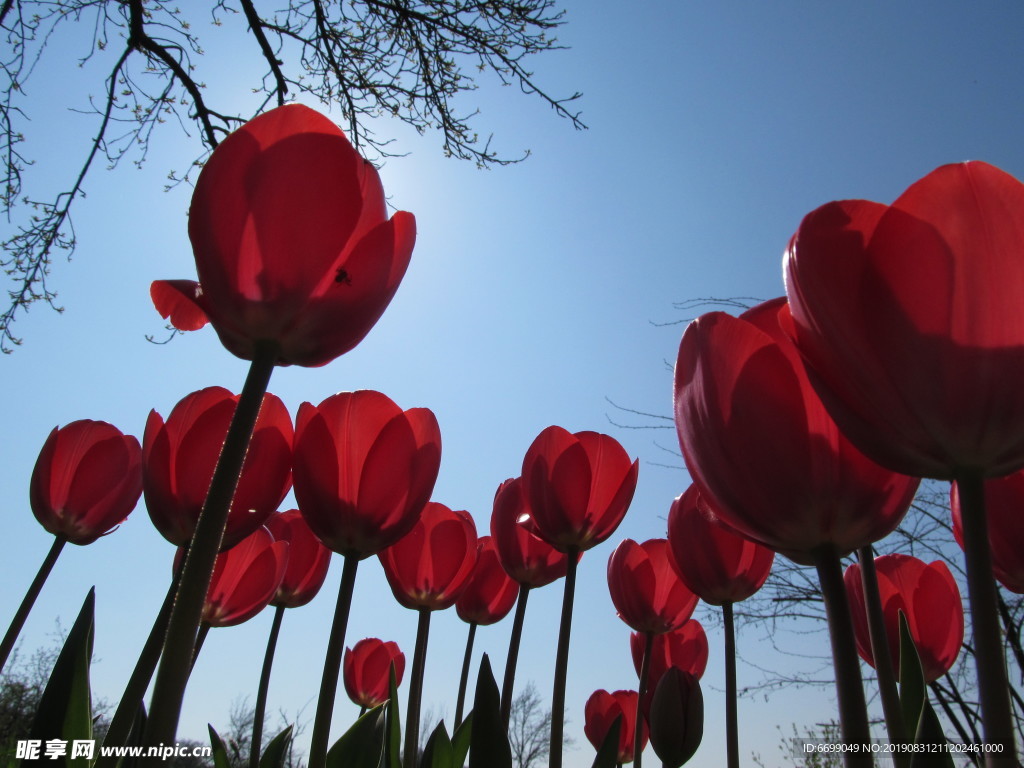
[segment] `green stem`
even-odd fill
[[[565,582],[556,656],[551,719],[551,734],[549,746],[549,768],[561,768],[564,737],[565,696],[571,627],[577,568],[577,551],[573,547],[567,551],[568,565]]]
[[[265,654],[258,690],[254,714],[252,738],[251,737],[249,768],[259,768],[266,704],[269,687],[269,682],[278,639],[285,609],[284,605],[278,605],[276,608]]]
[[[103,742],[104,746],[125,746],[130,736],[147,689],[158,664],[179,581],[180,571],[173,576],[162,605],[149,634],[112,719]],[[100,756],[96,768],[116,768],[119,758],[112,754]]]
[[[521,584],[514,617],[503,681],[501,696],[500,709],[502,720],[507,731],[510,719],[511,707],[515,676],[526,609],[529,593],[531,588],[527,585]]]
[[[890,741],[896,745],[906,744],[908,740],[898,693],[896,675],[892,662],[874,560],[874,552],[869,544],[857,550],[872,654],[874,659],[884,716]],[[898,768],[905,768],[910,765],[910,753],[897,752],[892,754],[894,765]]]
[[[645,641],[638,686],[638,694],[634,728],[634,749],[633,758],[634,768],[640,768],[643,749],[641,738],[644,718],[642,703],[647,691],[654,637],[653,633],[647,632],[645,636]]]
[[[151,710],[147,725],[145,743],[150,746],[174,743],[204,603],[225,527],[231,502],[236,489],[248,447],[278,354],[277,342],[257,342],[249,371],[227,433],[182,570],[181,581],[173,610],[155,683]]]
[[[16,643],[17,639],[32,608],[47,578],[67,541],[63,536],[56,536],[54,541],[20,605],[0,645],[0,672],[3,669]]]
[[[311,740],[309,764],[309,768],[321,768],[325,765],[331,724],[343,654],[345,638],[359,559],[353,555],[344,555],[343,569],[336,608],[324,662],[324,668]]]
[[[404,768],[415,768],[418,754],[419,728],[420,711],[426,655],[429,633],[430,611],[426,609],[420,609],[408,701],[403,764]]]
[[[477,626],[476,622],[470,622],[469,629],[461,675],[457,699],[456,713],[453,728],[453,732],[461,725],[464,708],[465,698],[468,682],[468,678],[471,661],[474,642]]]
[[[197,661],[202,648],[208,635],[212,625],[204,622],[200,626],[197,635],[192,658],[190,668],[190,673]]]
[[[738,715],[735,632],[734,623],[733,607],[731,602],[727,602],[722,605],[725,636],[725,670],[726,692],[726,730],[727,764],[728,768],[739,768]]]
[[[992,568],[984,493],[984,480],[980,473],[968,473],[956,479],[961,504],[966,572],[974,641],[975,658],[984,737],[987,744],[1003,746],[1000,754],[991,753],[987,755],[985,764],[989,766],[1013,764],[1015,752],[1014,728],[1009,696],[1009,689],[999,620],[997,594]]]
[[[864,745],[870,743],[870,731],[867,716],[866,704],[847,597],[838,555],[829,547],[823,547],[813,553],[823,596],[829,628],[838,701],[841,733],[844,742],[848,744]],[[857,752],[844,752],[844,765],[848,768],[874,765],[871,753]]]

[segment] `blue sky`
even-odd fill
[[[592,690],[635,686],[626,626],[616,618],[605,585],[606,560],[619,539],[664,536],[668,506],[689,482],[674,455],[674,432],[620,429],[609,421],[629,420],[606,400],[651,413],[671,413],[671,372],[683,325],[658,325],[688,317],[672,303],[700,297],[781,295],[781,252],[805,213],[832,199],[860,197],[889,202],[915,180],[942,163],[981,158],[1023,178],[1024,7],[1014,3],[653,2],[636,4],[571,0],[560,40],[570,48],[535,59],[532,67],[551,94],[585,93],[579,104],[590,130],[578,133],[539,102],[486,82],[467,104],[481,107],[479,129],[510,155],[530,147],[533,157],[520,165],[484,172],[441,156],[438,138],[384,123],[408,157],[389,160],[381,174],[394,207],[416,213],[419,233],[412,265],[391,307],[361,346],[323,369],[278,369],[269,387],[292,410],[343,389],[378,388],[404,407],[427,406],[437,414],[445,446],[434,500],[470,511],[484,534],[497,484],[517,473],[534,436],[550,424],[612,433],[642,465],[634,505],[614,538],[583,557],[569,672],[570,768],[589,766],[594,754],[582,733],[583,705]],[[150,280],[195,276],[185,226],[189,189],[161,192],[165,175],[193,159],[196,145],[168,125],[144,167],[93,175],[74,221],[81,244],[72,262],[55,264],[53,282],[67,311],[61,317],[38,306],[16,324],[25,346],[0,361],[8,407],[0,482],[6,530],[0,617],[10,616],[51,542],[27,508],[28,479],[38,451],[51,427],[81,418],[105,419],[140,437],[150,408],[165,414],[188,392],[214,384],[239,389],[247,366],[224,351],[209,328],[158,347],[144,340],[163,328],[147,297]],[[165,590],[174,549],[155,533],[141,505],[119,532],[88,547],[66,549],[25,629],[25,648],[45,642],[56,617],[68,628],[89,586],[97,585],[95,694],[116,701]],[[66,110],[100,89],[94,70],[73,67],[86,42],[69,36],[41,66],[26,87],[33,99],[26,148],[39,159],[35,191],[54,189],[84,151],[95,120]],[[190,685],[181,735],[203,739],[207,721],[222,725],[236,696],[254,695],[270,614],[239,627],[212,632]],[[287,615],[271,685],[271,706],[311,721],[340,567],[336,562],[320,599]],[[778,731],[832,716],[832,692],[804,690],[742,700],[741,754],[777,759]],[[416,616],[395,604],[376,560],[361,566],[347,644],[369,635],[396,641],[411,656]],[[531,594],[519,676],[549,695],[561,591],[557,585]],[[451,610],[433,617],[424,703],[452,711],[466,628]],[[707,738],[692,765],[721,764],[721,633],[711,630],[711,659],[705,679]],[[210,91],[245,100],[248,86],[231,78],[243,64],[216,57],[225,31],[207,28],[204,16],[194,30],[206,41]],[[756,628],[741,634],[740,651],[761,667],[787,669],[797,662],[776,652]],[[501,670],[511,619],[478,633],[477,649],[488,651]],[[825,636],[785,635],[776,643],[802,651],[827,653]],[[356,709],[339,698],[336,734]],[[741,664],[740,684],[758,682],[761,672]]]

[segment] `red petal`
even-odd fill
[[[159,314],[180,331],[194,331],[202,328],[209,320],[202,306],[202,290],[197,282],[189,280],[157,280],[152,283],[150,291],[152,300]]]

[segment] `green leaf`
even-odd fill
[[[500,695],[492,672],[487,654],[483,654],[477,680],[471,729],[471,746],[469,754],[469,768],[512,768],[512,754],[503,720],[500,711]]]
[[[389,700],[385,703],[386,723],[386,730],[383,759],[382,763],[384,768],[401,768],[401,721],[399,709],[395,665],[392,661],[389,676]]]
[[[620,713],[614,720],[605,737],[592,765],[592,768],[615,768],[618,763],[618,751],[623,717]]]
[[[927,698],[924,677],[919,655],[909,629],[906,617],[901,610],[899,614],[900,628],[900,682],[899,698],[907,734],[914,734],[918,732]]]
[[[429,738],[419,764],[419,768],[461,768],[461,763],[457,767],[453,761],[453,752],[452,745],[442,719]]]
[[[207,724],[210,737],[212,754],[215,768],[231,768],[230,761],[228,755],[226,744],[211,724]]]
[[[367,712],[357,720],[349,730],[331,747],[326,757],[326,768],[379,768],[383,755],[385,737],[384,718],[385,703]]]
[[[260,759],[259,764],[260,768],[283,768],[291,741],[292,726],[288,726],[273,738],[267,745]]]
[[[916,737],[916,744],[945,745],[947,741],[940,722],[929,702],[925,699],[922,715]],[[911,768],[955,768],[955,764],[951,753],[944,750],[940,752],[918,753],[912,753]]]
[[[90,761],[85,756],[72,758],[74,741],[93,739],[93,727],[89,673],[91,661],[94,623],[95,588],[91,588],[57,659],[42,696],[28,738],[44,742],[56,739],[67,741],[64,759],[47,759],[43,755],[39,761],[25,761],[53,766],[62,765],[87,768]]]
[[[465,763],[471,742],[473,713],[471,711],[456,730],[452,738],[453,754],[453,758],[452,763],[455,768],[461,768]]]

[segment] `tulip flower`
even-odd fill
[[[395,642],[385,642],[376,638],[366,638],[358,642],[350,649],[345,650],[343,679],[346,692],[350,699],[363,709],[372,709],[387,700],[389,696],[390,672],[393,665],[395,670],[396,686],[402,682],[405,666],[405,657]]]
[[[512,478],[502,483],[496,491],[490,525],[491,533],[502,568],[520,586],[509,646],[501,695],[501,715],[507,728],[510,717],[515,675],[527,602],[531,589],[544,586],[566,575],[568,567],[568,556],[553,547],[534,533],[535,528],[520,478]],[[582,553],[576,555],[577,562]]]
[[[705,630],[697,619],[689,619],[676,629],[654,636],[651,648],[649,667],[646,682],[641,683],[644,687],[646,692],[641,703],[641,709],[647,712],[657,683],[668,669],[675,667],[690,674],[699,679],[704,675],[709,657],[709,645]],[[630,650],[635,669],[639,679],[643,671],[644,654],[646,646],[646,635],[640,632],[631,632],[630,637]]]
[[[852,441],[873,459],[900,472],[957,481],[963,507],[965,558],[985,740],[1013,753],[1015,726],[1010,706],[982,486],[985,478],[1007,475],[1024,467],[1024,393],[1016,382],[1024,361],[1024,317],[1018,309],[1024,286],[1024,264],[1019,257],[1024,238],[1024,185],[1007,173],[980,161],[940,167],[910,186],[891,206],[862,200],[832,202],[808,214],[792,239],[785,260],[787,291],[792,304],[794,335],[826,407]]]
[[[137,438],[126,436],[107,422],[80,420],[50,431],[38,457],[30,480],[30,504],[36,519],[55,539],[16,613],[0,645],[0,671],[4,667],[35,601],[65,544],[87,545],[116,528],[134,510],[142,491],[141,451]]]
[[[634,740],[638,723],[641,736],[640,751],[646,746],[648,739],[648,729],[642,718],[637,720],[638,695],[636,691],[618,690],[610,693],[604,689],[595,691],[588,699],[584,709],[584,733],[595,749],[599,750],[616,719],[620,718],[618,754],[618,763],[628,763],[633,761],[636,748]]]
[[[737,318],[718,312],[706,314],[689,325],[682,338],[675,374],[675,418],[682,451],[692,478],[717,516],[736,532],[788,556],[799,564],[816,566],[826,603],[840,705],[840,721],[844,738],[858,743],[870,739],[863,691],[838,557],[887,535],[901,521],[920,481],[886,470],[866,458],[838,430],[812,388],[798,352],[779,324],[789,317],[784,298],[759,305]]]
[[[300,406],[296,420],[294,483],[299,508],[309,527],[327,547],[345,556],[339,596],[327,652],[311,743],[310,765],[322,764],[326,756],[331,719],[358,562],[391,546],[412,530],[432,492],[440,465],[441,439],[436,417],[426,408],[403,410],[383,393],[368,390],[335,394],[316,406],[306,402]]]
[[[430,497],[440,465],[441,440],[436,418],[427,408],[403,410],[385,395],[370,390],[335,394],[316,406],[303,402],[296,417],[294,490],[301,512],[317,537],[333,551],[360,559],[375,555],[409,533]]]
[[[992,558],[992,571],[997,580],[1007,589],[1017,594],[1024,594],[1024,526],[1020,525],[1022,511],[1024,507],[1024,470],[1005,477],[985,480],[984,489],[988,528],[988,540]],[[963,520],[957,483],[951,485],[951,502],[953,534],[960,547],[964,548]]]
[[[696,752],[702,742],[704,715],[703,698],[698,678],[678,668],[670,668],[660,680],[655,690],[649,715],[650,739],[653,749],[662,762],[663,768],[678,768],[687,762]]]
[[[420,703],[431,612],[452,606],[469,584],[477,559],[477,536],[474,522],[467,512],[452,510],[440,503],[428,502],[412,530],[395,544],[379,553],[379,558],[392,591],[399,603],[405,607],[419,612],[419,616],[406,721],[405,748],[405,768],[413,768],[417,750]]]
[[[739,764],[738,721],[735,639],[733,603],[747,599],[762,587],[769,574],[776,555],[773,551],[739,535],[719,522],[694,484],[671,505],[668,524],[673,563],[681,579],[706,603],[722,606],[725,634],[727,762],[729,768],[736,768]]]
[[[403,211],[388,219],[384,192],[376,169],[358,155],[343,133],[329,118],[298,104],[276,108],[249,121],[219,144],[197,179],[189,215],[189,229],[199,280],[155,281],[150,292],[159,313],[180,330],[196,330],[210,321],[227,350],[250,361],[259,342],[273,342],[278,365],[322,366],[359,344],[389,305],[408,266],[415,239],[415,218]]]
[[[620,444],[609,436],[589,431],[573,434],[560,427],[550,426],[542,431],[531,445],[524,458],[522,474],[523,493],[530,508],[532,523],[541,538],[569,556],[556,654],[550,747],[550,768],[561,768],[563,740],[565,693],[572,611],[575,588],[577,555],[607,539],[621,523],[634,494],[638,475],[638,461],[631,461]]]
[[[505,572],[499,560],[492,536],[480,536],[477,543],[477,558],[475,568],[468,585],[456,601],[456,612],[461,619],[469,624],[469,629],[460,681],[453,729],[457,729],[461,723],[469,670],[477,625],[492,625],[506,616],[516,602],[520,589],[519,585]]]
[[[239,397],[220,387],[209,387],[188,395],[175,406],[166,421],[154,410],[149,415],[143,439],[143,487],[147,509],[155,527],[172,545],[185,546],[192,540]],[[293,427],[287,409],[279,398],[269,393],[264,396],[238,486],[231,503],[220,549],[229,549],[258,529],[277,508],[291,487]]]
[[[956,660],[964,639],[964,614],[959,590],[947,566],[940,560],[927,564],[916,558],[899,553],[877,557],[874,561],[890,654],[894,669],[899,670],[899,612],[906,616],[911,635],[918,650],[926,682],[932,682],[948,672]],[[872,667],[876,665],[869,637],[864,594],[859,565],[855,563],[846,568],[844,579],[850,602],[859,655]]]

